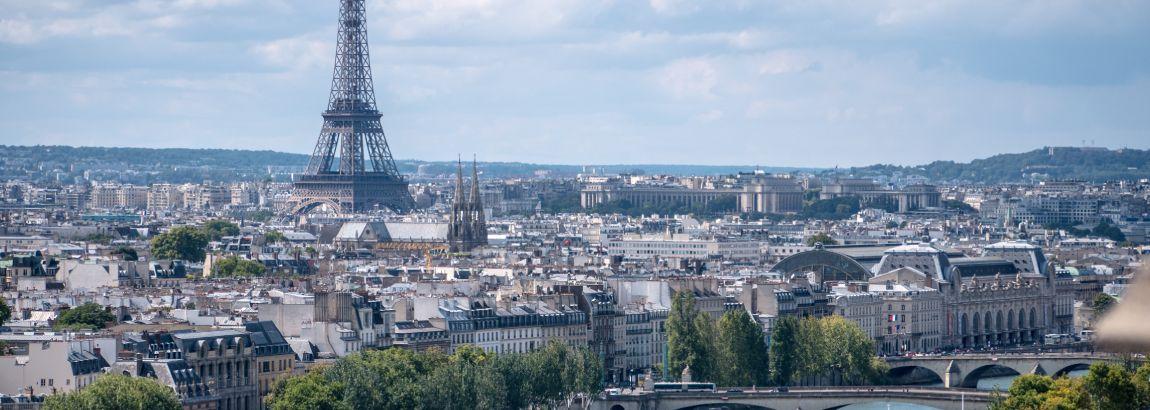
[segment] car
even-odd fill
[[[725,391],[728,393],[742,393],[743,391],[742,389],[734,388],[735,389],[729,389]]]
[[[778,388],[777,391],[781,393],[785,393],[789,392],[789,388],[785,386],[782,386]]]

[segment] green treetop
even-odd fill
[[[768,354],[762,329],[744,309],[737,309],[725,313],[718,323],[718,338],[716,345],[718,359],[717,384],[724,386],[745,386],[769,384],[769,370]]]
[[[49,410],[177,410],[182,408],[179,400],[172,389],[151,378],[132,377],[113,374],[106,374],[98,377],[92,384],[74,392],[49,396],[44,403],[43,410]]]
[[[63,329],[67,328],[102,329],[106,327],[109,322],[115,321],[115,316],[105,310],[103,306],[95,303],[86,303],[86,304],[66,310],[60,313],[54,326]]]
[[[240,234],[240,229],[236,224],[226,220],[217,219],[205,222],[202,229],[208,235],[211,240],[219,240],[224,236],[234,236]]]
[[[180,226],[172,229],[153,238],[151,242],[152,253],[155,258],[162,259],[177,259],[195,262],[203,261],[205,257],[205,249],[209,241],[209,236],[199,229],[187,226]]]
[[[676,292],[668,318],[665,324],[668,342],[668,355],[669,367],[667,376],[672,379],[677,379],[685,367],[690,366],[693,378],[699,380],[709,380],[712,375],[710,371],[713,365],[713,332],[705,332],[709,329],[700,329],[700,325],[707,323],[708,318],[701,318],[702,313],[697,310],[694,297],[690,292],[686,291]]]
[[[815,246],[816,244],[829,245],[836,245],[839,243],[834,239],[827,233],[818,233],[807,238],[805,242],[807,246]]]

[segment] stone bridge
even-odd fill
[[[823,388],[794,388],[786,393],[764,391],[750,392],[643,392],[636,394],[611,395],[592,403],[591,409],[602,410],[704,410],[715,409],[738,410],[833,410],[854,404],[877,403],[902,403],[919,405],[944,410],[966,410],[987,409],[992,396],[989,392],[963,389],[874,387],[875,388],[827,387]]]
[[[1057,354],[987,354],[944,356],[925,356],[888,358],[887,362],[890,367],[890,374],[896,383],[912,378],[919,382],[936,378],[945,387],[975,388],[980,379],[993,376],[1036,374],[1060,377],[1072,371],[1086,369],[1095,362],[1104,361],[1120,363],[1121,359],[1113,355],[1073,353]]]

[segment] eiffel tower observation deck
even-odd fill
[[[385,209],[401,212],[409,211],[415,206],[406,180],[398,171],[388,145],[375,99],[366,26],[365,0],[340,0],[340,17],[335,61],[329,103],[323,115],[324,122],[306,171],[296,177],[288,207],[290,214],[303,214],[317,208],[344,213],[354,213]]]

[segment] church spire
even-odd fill
[[[455,195],[454,202],[457,206],[463,204],[465,199],[464,197],[463,180],[463,171],[462,166],[461,157],[457,159],[457,172]]]
[[[477,163],[475,157],[473,156],[472,170],[471,177],[471,186],[470,199],[471,205],[477,208],[481,207],[481,205],[479,185],[477,173]]]

